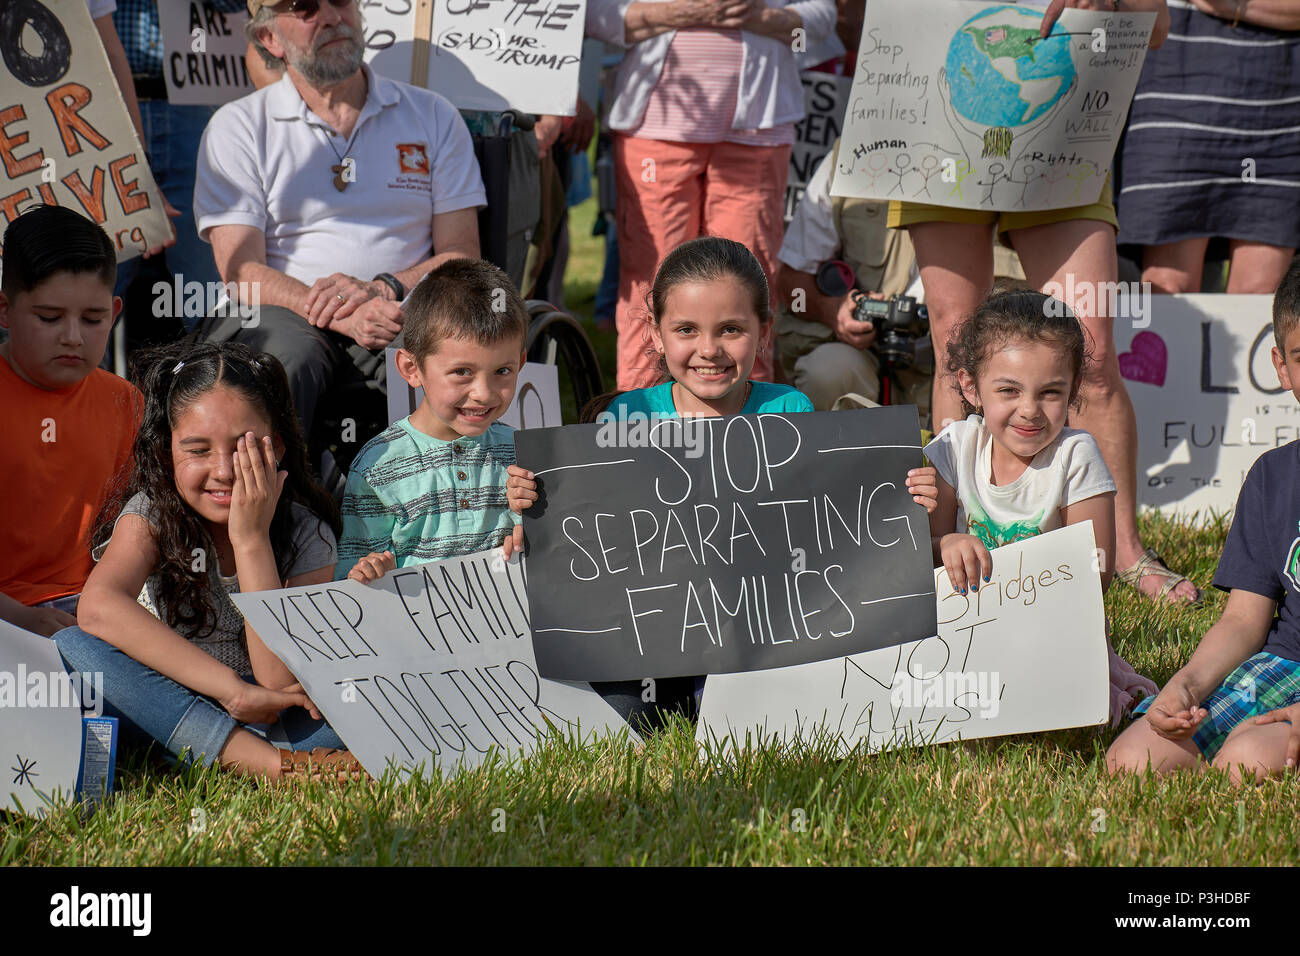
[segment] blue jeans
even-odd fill
[[[176,244],[164,250],[168,271],[183,276],[183,281],[217,282],[219,277],[210,245],[198,237],[193,210],[197,155],[202,134],[216,107],[189,105],[172,105],[164,100],[145,100],[140,103],[146,150],[151,171],[167,199],[182,215],[172,221],[177,233]],[[119,265],[115,294],[121,296],[139,272],[142,260],[136,257]],[[199,316],[185,317],[186,328],[194,326]]]
[[[273,725],[241,725],[213,700],[200,695],[130,657],[112,645],[76,627],[67,627],[53,636],[66,668],[73,673],[102,674],[104,715],[120,718],[124,735],[143,735],[162,744],[168,752],[183,762],[213,766],[231,733],[239,726],[259,734],[281,749],[308,750],[318,747],[343,748],[343,742],[324,720],[315,720],[301,707],[290,708]]]

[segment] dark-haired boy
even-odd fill
[[[8,329],[8,339],[0,347],[0,406],[5,418],[5,439],[0,444],[0,475],[4,475],[6,497],[12,504],[0,525],[0,619],[46,637],[75,622],[76,601],[93,566],[88,535],[118,470],[128,461],[142,406],[141,393],[126,381],[99,368],[112,325],[123,304],[113,294],[117,258],[111,241],[100,227],[74,211],[58,206],[37,206],[13,220],[4,235],[0,291],[0,326]]]
[[[478,552],[502,544],[519,524],[506,499],[507,467],[515,462],[512,428],[496,422],[512,403],[521,366],[528,319],[526,308],[505,272],[483,260],[460,258],[444,263],[426,276],[404,303],[404,347],[397,352],[397,369],[410,386],[423,388],[425,397],[412,415],[394,423],[365,446],[354,461],[347,480],[336,579],[374,580],[395,567]]]
[[[1202,639],[1188,663],[1158,693],[1134,709],[1147,712],[1117,739],[1106,755],[1109,769],[1164,772],[1207,766],[1227,770],[1235,782],[1295,769],[1300,752],[1300,440],[1263,453],[1252,467],[1243,484],[1213,585],[1229,593],[1223,613]],[[1300,259],[1294,261],[1275,294],[1273,309],[1274,346],[1271,356],[1281,384],[1300,400]]]

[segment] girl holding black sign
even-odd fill
[[[638,418],[717,417],[742,414],[812,412],[812,402],[793,387],[750,380],[758,354],[769,344],[774,329],[766,276],[756,257],[743,244],[720,237],[702,237],[680,244],[660,264],[647,300],[652,340],[659,355],[660,384],[596,399],[584,412],[584,420],[591,420],[599,402],[608,402],[596,421],[630,422]],[[595,682],[592,686],[628,721],[657,727],[672,710],[691,712],[698,704],[704,681],[703,677],[638,681]],[[511,508],[520,514],[539,499],[533,473],[515,464],[508,469],[507,496]],[[906,483],[915,500],[932,511],[937,504],[936,472],[930,467],[910,470]]]

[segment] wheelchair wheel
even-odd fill
[[[574,421],[577,414],[590,400],[604,392],[603,381],[596,354],[584,329],[579,321],[567,313],[555,309],[550,303],[540,300],[528,300],[527,305],[531,318],[525,344],[528,361],[561,366],[561,395],[565,393],[566,379],[575,405]]]

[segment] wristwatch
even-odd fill
[[[396,277],[389,273],[384,272],[374,276],[372,281],[379,281],[386,285],[394,294],[398,302],[402,301],[405,297],[406,291],[400,282]]]

